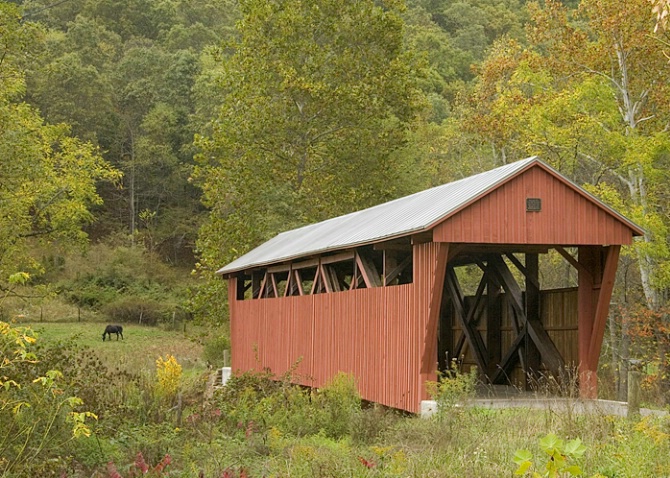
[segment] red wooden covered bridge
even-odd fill
[[[437,370],[446,368],[453,357],[477,366],[484,379],[501,385],[537,372],[558,374],[567,363],[578,366],[582,397],[597,396],[596,371],[621,247],[643,233],[640,228],[538,159],[534,157],[357,212],[282,233],[219,270],[229,283],[233,371],[268,369],[279,375],[293,368],[295,382],[319,388],[340,371],[354,375],[363,399],[417,413],[422,400],[427,400],[426,381],[436,381]],[[543,291],[538,271],[539,256],[555,249],[577,272],[578,282],[571,288]],[[461,266],[480,272],[469,293],[463,286]]]

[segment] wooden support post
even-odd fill
[[[438,329],[438,370],[448,370],[450,367],[450,359],[449,354],[454,354],[452,347],[454,342],[453,338],[451,305],[450,298],[446,286],[446,280],[443,281],[442,302],[441,301]]]
[[[521,290],[518,284],[500,255],[494,255],[489,257],[488,261],[492,271],[500,282],[503,288],[507,293],[513,311],[524,325],[523,329],[529,336],[537,347],[541,355],[543,362],[550,372],[557,374],[564,366],[564,361],[560,353],[540,322],[535,320],[531,321],[527,321],[523,297]]]
[[[430,289],[426,326],[423,332],[423,352],[421,360],[420,373],[421,395],[422,400],[428,399],[428,393],[425,385],[426,382],[436,380],[437,356],[437,330],[443,291],[443,286],[447,269],[447,260],[449,245],[445,243],[436,243],[437,251],[433,265],[433,272],[427,285]]]
[[[244,281],[244,276],[243,274],[239,274],[236,278],[236,300],[244,300],[246,289]]]
[[[270,279],[270,284],[271,288],[269,292],[269,296],[274,297],[276,297],[275,298],[279,296],[276,278],[274,273],[270,274],[269,273]]]
[[[302,296],[305,295],[304,286],[303,288],[302,279],[302,275],[300,270],[294,270],[293,272],[295,280],[295,285],[297,289],[298,295]]]
[[[502,305],[500,285],[491,274],[485,273],[483,280],[486,280],[486,287],[487,291],[486,300],[486,317],[487,327],[486,338],[487,360],[487,368],[485,371],[490,380],[496,373],[502,358],[502,336],[501,332],[502,322]]]
[[[635,368],[631,368],[628,372],[628,392],[627,400],[628,404],[627,409],[627,417],[630,419],[634,419],[640,417],[640,390],[641,372]]]
[[[253,271],[252,274],[252,298],[256,299],[261,297],[261,282],[264,276],[261,272]]]
[[[581,398],[597,398],[597,369],[611,296],[613,290],[620,249],[619,245],[605,247],[595,246],[579,246],[579,265],[578,318],[580,394]]]
[[[539,275],[539,261],[538,254],[526,254],[526,262],[525,266],[526,272],[526,299],[525,308],[526,318],[529,323],[534,322],[533,328],[542,327],[540,319],[540,298]],[[530,384],[529,379],[538,377],[540,370],[542,358],[538,348],[533,341],[527,340],[525,344],[526,375],[526,387]]]
[[[327,286],[330,292],[337,292],[341,291],[340,282],[338,277],[334,269],[331,265],[324,264],[322,265],[324,276]]]
[[[410,255],[403,260],[400,264],[394,267],[385,273],[385,284],[387,285],[397,278],[400,273],[412,263],[412,256]]]
[[[293,273],[293,270],[289,268],[284,293],[284,297],[292,296],[293,294],[296,289],[295,282],[295,277]]]

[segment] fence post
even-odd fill
[[[628,382],[627,393],[628,405],[627,418],[635,418],[640,416],[640,393],[641,371],[640,372],[641,361],[637,360],[630,360],[630,365],[628,373]]]

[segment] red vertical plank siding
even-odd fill
[[[487,195],[446,219],[435,227],[433,237],[436,242],[519,244],[601,245],[612,244],[632,244],[633,230],[617,217],[554,176],[538,165],[529,169],[500,186]],[[542,204],[541,212],[526,212],[526,198],[541,198]]]
[[[361,395],[364,399],[418,413],[421,399],[425,398],[425,380],[435,380],[435,363],[436,327],[447,256],[447,244],[428,243],[414,246],[414,284],[295,297],[259,299],[238,301],[233,294],[229,295],[231,307],[231,336],[233,343],[232,366],[235,371],[270,369],[277,375],[283,374],[297,363],[293,380],[297,383],[318,387],[324,386],[340,371],[356,376]]]
[[[448,245],[439,243],[426,243],[414,247],[414,278],[416,303],[415,316],[418,323],[416,343],[418,350],[411,356],[417,358],[417,388],[419,396],[415,399],[417,403],[428,398],[425,383],[436,380],[437,358],[436,348],[437,342],[437,324],[441,300],[448,253]]]
[[[599,274],[600,266],[598,258],[599,248],[594,246],[579,246],[578,259],[581,266],[578,276],[579,283],[578,296],[578,338],[580,385],[580,396],[587,398],[597,398],[597,387],[596,370],[591,369],[589,354],[591,335],[594,325],[598,291],[596,287],[596,281]]]
[[[233,342],[232,366],[235,372],[268,368],[280,376],[298,362],[293,381],[305,385],[319,387],[326,385],[338,371],[355,375],[363,399],[414,412],[419,408],[417,379],[419,366],[418,345],[410,345],[411,338],[418,339],[418,325],[414,317],[414,284],[295,297],[272,298],[238,301],[231,298],[231,338]],[[417,355],[410,357],[411,349]]]

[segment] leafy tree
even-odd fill
[[[198,52],[207,45],[218,43],[232,28],[237,11],[232,0],[193,1],[175,0],[119,2],[104,0],[79,0],[53,3],[47,0],[25,0],[24,18],[38,20],[49,27],[44,52],[31,64],[27,74],[28,88],[27,101],[37,106],[48,122],[66,122],[72,126],[74,134],[99,146],[105,159],[124,172],[122,188],[102,187],[100,193],[106,202],[95,211],[100,219],[91,230],[97,239],[116,232],[125,233],[133,242],[144,241],[166,261],[182,263],[193,260],[192,251],[201,207],[198,190],[188,183],[193,151],[192,144],[194,131],[189,120],[195,106],[191,93],[193,81],[199,70]]]
[[[239,40],[230,45],[234,52],[228,59],[222,50],[219,87],[222,104],[208,136],[198,140],[202,151],[197,176],[203,189],[205,203],[212,211],[209,221],[202,230],[199,242],[204,261],[212,267],[220,265],[279,231],[365,207],[407,192],[406,176],[411,178],[413,171],[411,158],[396,153],[406,143],[408,130],[425,105],[424,95],[418,90],[417,80],[422,68],[403,47],[403,25],[400,2],[315,0],[296,2],[246,0],[240,3],[243,17],[239,25]]]
[[[18,9],[13,5],[1,1],[0,6],[0,127],[0,242],[0,285],[17,271],[40,271],[40,265],[30,253],[35,242],[50,243],[54,241],[77,242],[86,238],[80,227],[93,219],[89,207],[102,201],[96,190],[96,181],[118,179],[118,173],[104,162],[94,147],[71,136],[66,125],[46,125],[37,112],[21,100],[25,90],[24,65],[30,58],[31,50],[41,38],[41,30],[31,23],[22,23]]]

